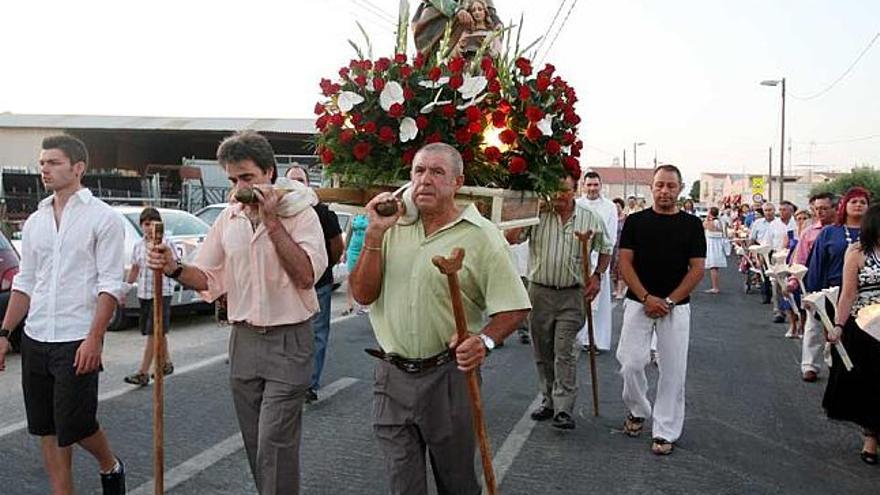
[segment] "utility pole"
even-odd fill
[[[784,158],[785,136],[785,96],[786,90],[785,88],[786,80],[784,76],[781,80],[781,96],[782,100],[781,121],[780,155],[780,167],[779,198],[780,202],[784,200]]]
[[[767,196],[766,200],[769,202],[772,201],[772,180],[773,176],[772,159],[772,147],[773,146],[769,147],[768,162],[768,177],[767,192]]]
[[[627,197],[627,184],[626,161],[626,150],[624,147],[622,157],[623,155],[623,194],[625,200]]]

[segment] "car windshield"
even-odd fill
[[[0,234],[0,250],[13,250],[12,246],[4,234]]]
[[[225,208],[219,207],[209,207],[198,213],[197,217],[210,225],[213,225],[219,215]]]
[[[165,235],[170,237],[177,236],[206,236],[209,229],[208,225],[194,216],[186,212],[165,210],[160,213],[164,223]],[[139,223],[140,212],[133,212],[125,214],[127,218],[135,227],[139,235],[144,236]]]

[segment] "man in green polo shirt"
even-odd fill
[[[473,205],[458,207],[453,198],[464,182],[461,154],[445,143],[433,143],[421,148],[414,158],[411,173],[413,200],[420,214],[416,222],[406,225],[397,224],[401,213],[385,218],[376,212],[376,205],[389,199],[389,194],[379,195],[367,204],[369,223],[361,256],[349,280],[354,298],[361,304],[372,304],[370,318],[381,350],[369,352],[381,359],[375,372],[374,431],[384,454],[390,494],[428,494],[424,455],[428,451],[439,493],[479,495],[480,488],[474,466],[475,438],[464,372],[479,368],[487,352],[513,332],[530,311],[529,299],[512,262],[505,239],[497,227],[481,216]],[[459,278],[470,337],[462,342],[455,342],[455,324],[446,277],[431,262],[432,256],[449,256],[454,248],[464,248],[465,256]]]
[[[540,215],[539,225],[508,231],[507,238],[512,242],[529,241],[529,293],[534,309],[529,317],[535,362],[538,370],[540,391],[543,395],[543,402],[530,416],[537,421],[553,419],[553,426],[562,429],[574,429],[573,409],[577,391],[576,368],[579,350],[575,345],[576,336],[585,322],[585,301],[593,299],[598,293],[602,276],[609,264],[613,248],[602,218],[591,210],[574,202],[576,177],[566,176],[563,180],[563,188]],[[589,280],[584,283],[581,245],[574,233],[592,231],[591,250],[599,252],[598,262]]]

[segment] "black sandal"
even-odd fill
[[[628,414],[624,423],[623,430],[624,434],[631,437],[637,437],[641,434],[644,424],[645,418],[636,417],[630,413]]]
[[[878,453],[870,453],[865,451],[861,451],[860,456],[861,460],[867,464],[872,465],[878,465]]]
[[[652,452],[656,455],[667,455],[671,454],[673,450],[674,444],[662,438],[657,437],[653,439],[651,448]]]

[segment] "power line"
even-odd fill
[[[383,8],[379,6],[370,0],[358,0],[372,7],[373,9],[382,14],[386,17],[395,21],[397,20],[397,16],[389,12]]]
[[[880,36],[880,32],[878,32],[856,58],[842,74],[823,89],[813,94],[806,96],[799,96],[792,94],[791,96],[796,99],[805,101],[817,98],[825,94],[835,87],[840,82],[851,72],[863,57],[871,48]]]
[[[551,51],[554,44],[559,35],[562,31],[573,10],[576,5],[578,0],[573,0],[567,13],[560,26],[556,32],[553,39],[544,54],[541,59],[542,63],[548,53]]]
[[[871,140],[880,138],[880,134],[873,134],[873,135],[851,138],[845,138],[826,141],[818,142],[820,141],[804,142],[795,142],[795,144],[808,145],[812,144],[815,145],[830,145],[835,144],[850,143],[854,142]]]
[[[381,11],[378,11],[368,5],[369,4],[361,3],[365,0],[349,0],[350,3],[358,8],[363,11],[370,14],[377,19],[383,22],[391,25],[395,27],[397,26],[397,21],[390,18],[388,15]]]
[[[535,50],[536,55],[541,50],[549,36],[549,34],[556,22],[567,0],[561,0],[557,9],[551,21],[546,30]]]

